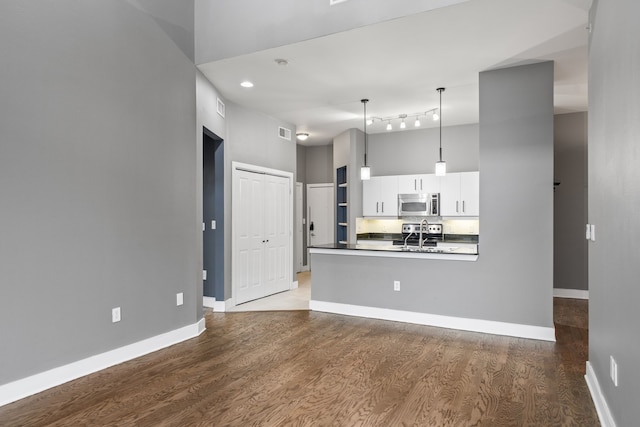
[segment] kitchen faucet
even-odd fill
[[[423,222],[428,228],[428,222],[426,218],[425,218],[421,220],[419,228],[419,249],[421,250],[423,247]]]

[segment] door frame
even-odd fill
[[[232,192],[231,197],[232,201],[231,230],[231,263],[232,267],[231,282],[232,286],[231,305],[235,306],[235,299],[237,292],[236,257],[234,256],[237,245],[237,222],[233,218],[241,218],[237,213],[239,207],[237,198],[233,197],[233,192],[238,176],[238,170],[259,174],[277,176],[288,179],[289,195],[286,211],[289,216],[289,261],[287,264],[287,274],[290,290],[293,286],[293,269],[295,260],[293,247],[293,226],[294,228],[293,213],[294,209],[293,198],[294,173],[265,167],[233,161],[232,162]]]
[[[296,193],[295,191],[295,219],[296,221],[294,230],[296,246],[295,251],[295,263],[297,272],[302,272],[304,268],[303,258],[304,246],[304,220],[303,222],[304,215],[303,192],[303,183],[297,181],[295,184]]]
[[[311,266],[310,255],[310,251],[309,247],[311,242],[311,231],[309,225],[311,222],[310,208],[309,203],[309,199],[308,195],[311,188],[330,188],[333,192],[333,222],[335,223],[336,214],[335,209],[335,199],[336,195],[334,183],[323,183],[307,184],[307,202],[305,207],[307,216],[307,225],[306,229],[307,235],[307,265],[310,271]],[[332,223],[334,230],[332,234],[334,243],[335,241],[335,224]]]

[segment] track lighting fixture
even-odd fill
[[[386,130],[389,131],[393,130],[393,126],[392,121],[400,119],[399,129],[406,129],[406,123],[407,119],[415,118],[414,127],[420,127],[421,125],[420,116],[426,116],[431,113],[436,121],[439,117],[437,113],[438,108],[434,108],[426,111],[409,114],[400,114],[392,116],[382,117],[369,117],[367,120],[367,125],[373,125],[376,121],[383,122],[387,122],[386,126]]]

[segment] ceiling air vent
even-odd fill
[[[346,0],[329,0],[329,5],[331,6],[341,3],[348,1]]]
[[[279,127],[278,130],[278,136],[283,139],[290,141],[291,141],[291,130],[283,127]]]

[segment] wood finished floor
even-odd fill
[[[222,313],[206,312],[206,332],[194,339],[74,381],[0,408],[0,426],[446,426],[598,426],[598,419],[583,376],[587,357],[587,301],[558,299],[554,303],[558,342],[553,343],[472,333],[415,325],[303,311]]]

